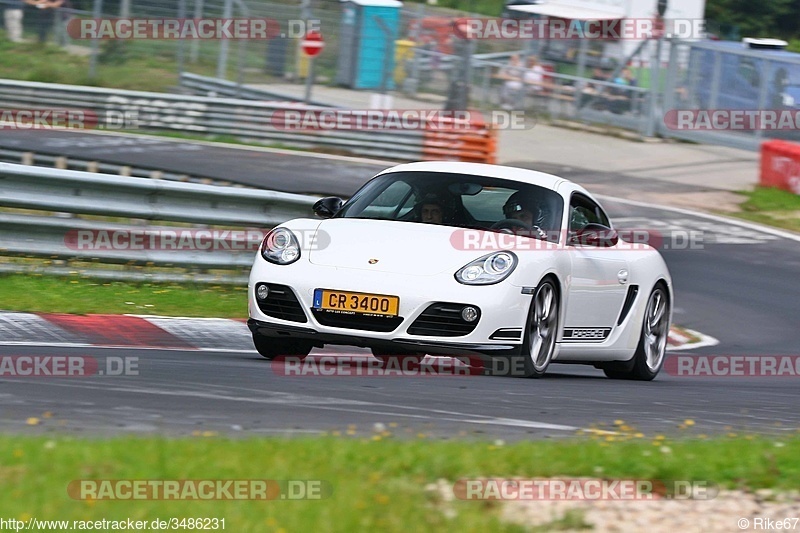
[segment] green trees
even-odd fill
[[[742,0],[707,0],[706,9],[706,18],[709,23],[709,31],[719,33],[722,38],[762,37],[777,37],[786,39],[800,38],[800,0],[772,0],[764,1]]]

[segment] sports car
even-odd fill
[[[281,356],[306,357],[312,348],[331,344],[367,347],[380,359],[405,357],[418,361],[427,354],[477,359],[524,377],[541,377],[552,363],[590,364],[603,370],[609,378],[653,380],[663,365],[673,303],[672,280],[659,252],[641,239],[622,240],[598,201],[581,186],[554,175],[511,167],[461,162],[420,162],[396,166],[380,172],[346,201],[335,197],[323,198],[313,206],[317,218],[293,219],[271,229],[260,246],[248,281],[249,325],[257,351],[268,360]]]

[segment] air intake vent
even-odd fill
[[[311,310],[316,320],[321,324],[327,326],[359,330],[379,332],[390,332],[395,330],[403,321],[404,317],[389,317],[372,315],[368,315],[357,313],[347,313],[323,310],[320,310],[312,308]]]
[[[261,283],[257,285],[266,285],[269,290],[267,298],[263,300],[256,298],[257,305],[263,313],[274,318],[290,321],[303,323],[307,323],[307,318],[298,300],[293,291],[290,287],[276,284]]]
[[[636,297],[638,293],[638,285],[631,285],[628,289],[626,297],[619,317],[617,323],[618,326],[621,325],[626,318],[632,307]]]
[[[473,332],[480,319],[480,310],[475,306],[470,306],[466,304],[446,303],[434,303],[429,306],[414,322],[408,329],[408,333],[412,335],[450,337],[463,336]],[[465,321],[462,317],[462,310],[466,307],[473,307],[478,310],[478,317],[472,322]]]

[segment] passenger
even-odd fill
[[[443,209],[441,205],[432,202],[430,203],[422,203],[420,210],[420,218],[423,223],[442,224],[443,220]]]
[[[454,200],[435,193],[428,193],[416,204],[414,208],[417,220],[423,223],[434,224],[449,224],[453,222],[455,209]]]

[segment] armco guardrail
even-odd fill
[[[30,215],[7,209],[0,216],[0,256],[46,258],[67,261],[74,260],[111,265],[120,264],[131,266],[127,271],[96,269],[85,273],[102,277],[137,279],[193,279],[218,282],[243,281],[243,269],[250,265],[258,245],[266,230],[288,219],[311,215],[311,207],[316,197],[277,192],[183,183],[0,163],[0,207],[30,209],[50,215]],[[152,272],[132,266],[147,266],[160,268],[181,267],[190,272]],[[124,222],[77,218],[69,214],[125,218]],[[203,271],[215,269],[236,270],[232,274],[208,275]],[[0,270],[13,270],[15,263],[7,262]],[[123,235],[122,244],[113,240],[114,235]],[[16,263],[18,270],[27,270],[25,263]],[[180,238],[189,239],[187,246],[181,246]],[[130,245],[134,235],[140,246]],[[185,223],[167,226],[165,222]]]
[[[305,103],[304,99],[274,91],[242,85],[223,79],[203,76],[191,73],[182,72],[179,81],[181,87],[192,91],[195,95],[209,96],[209,93],[214,93],[218,96],[250,100],[254,100],[285,104],[286,103]],[[313,100],[309,104],[316,106],[333,108],[339,107]]]
[[[329,110],[322,107],[249,100],[180,95],[7,80],[0,80],[0,109],[77,109],[96,114],[99,127],[113,126],[121,129],[135,127],[124,123],[125,118],[135,118],[137,129],[179,132],[194,134],[228,135],[242,139],[307,148],[325,148],[360,155],[407,161],[425,160],[426,132],[422,130],[389,130],[325,129],[293,130],[276,128],[273,119],[276,112],[296,111]],[[429,154],[426,159],[484,161],[481,151],[471,152],[466,160],[463,142],[437,144],[438,152]]]

